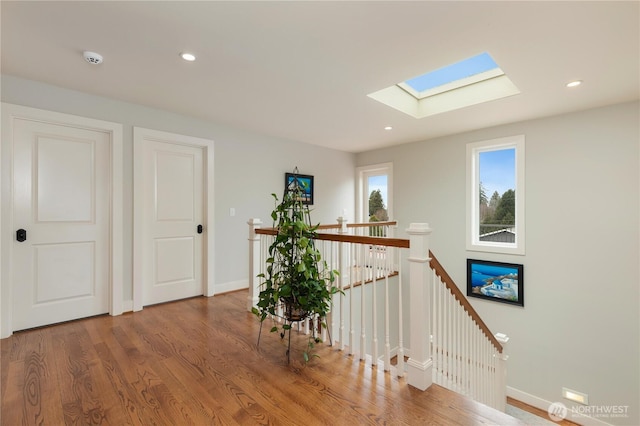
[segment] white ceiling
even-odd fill
[[[512,122],[639,99],[640,91],[640,2],[455,2],[346,1],[326,2],[196,2],[176,1],[96,2],[21,2],[1,1],[2,73],[184,114],[282,138],[356,152]],[[511,97],[418,120],[372,100],[366,94],[482,52],[489,52],[522,93]],[[102,66],[89,65],[81,56],[84,50],[96,51],[105,57]],[[177,56],[183,51],[195,52],[199,60],[189,64]],[[564,84],[577,78],[585,81],[579,88],[567,89]]]

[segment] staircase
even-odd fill
[[[408,239],[393,238],[397,222],[382,222],[350,224],[340,217],[337,224],[321,225],[315,243],[331,269],[340,271],[340,279],[335,283],[343,292],[334,296],[332,311],[327,320],[328,330],[322,330],[322,340],[333,344],[338,350],[347,351],[353,356],[406,378],[408,384],[424,391],[434,383],[505,412],[506,405],[506,359],[503,346],[509,339],[500,333],[494,336],[429,249],[429,237],[432,232],[427,223],[414,223],[407,229]],[[250,219],[249,224],[250,281],[247,310],[255,306],[261,283],[258,275],[266,268],[266,250],[277,231],[272,228],[263,228],[260,219]],[[299,325],[299,332],[308,334],[314,325],[313,318]],[[392,369],[391,360],[397,356],[397,365]]]

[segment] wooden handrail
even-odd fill
[[[348,229],[349,228],[367,227],[378,226],[395,226],[397,225],[397,221],[381,221],[379,222],[371,222],[347,224]]]
[[[498,341],[481,318],[456,285],[453,280],[439,262],[430,250],[429,252],[430,262],[430,266],[438,276],[439,276],[446,287],[478,326],[500,354],[503,350],[502,346]]]
[[[317,229],[340,229],[342,225],[338,224],[325,224],[323,225],[319,225],[318,224]]]
[[[409,240],[407,239],[380,237],[360,236],[341,234],[316,233],[316,239],[320,240],[351,243],[376,245],[403,248],[409,248]],[[277,228],[256,228],[255,233],[263,235],[277,235]]]
[[[397,221],[385,221],[383,222],[376,222],[354,223],[347,223],[347,228],[373,227],[374,226],[397,226]],[[318,225],[317,229],[340,229],[341,225],[339,224],[325,224],[321,225]]]
[[[430,265],[431,268],[442,281],[450,292],[471,318],[479,327],[498,352],[502,354],[503,348],[482,319],[463,294],[449,275],[429,249]],[[410,241],[407,239],[365,236],[359,236],[344,234],[317,233],[315,238],[319,240],[374,245],[403,248],[410,248]],[[398,222],[372,222],[370,223],[346,225],[349,227],[360,227],[380,225],[396,225]],[[277,235],[277,228],[255,228],[256,234],[267,235]],[[339,228],[339,225],[320,225],[317,229],[328,229]]]

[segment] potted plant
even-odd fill
[[[334,270],[330,270],[315,246],[318,225],[311,226],[309,206],[303,202],[304,185],[294,173],[294,178],[286,188],[280,203],[276,194],[272,194],[276,206],[271,215],[277,233],[273,242],[269,247],[266,272],[258,276],[264,280],[260,288],[257,305],[252,310],[262,323],[268,318],[274,319],[270,332],[279,332],[281,338],[285,338],[285,332],[291,330],[292,323],[310,318],[318,318],[322,327],[326,327],[326,317],[330,310],[332,295],[340,290],[332,285],[338,273]],[[308,363],[315,343],[321,342],[315,328],[309,336],[307,347],[303,354],[304,361]],[[277,321],[279,315],[283,321]]]

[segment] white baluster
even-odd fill
[[[390,258],[391,254],[389,250],[387,250],[385,258],[385,272],[384,289],[385,293],[384,300],[384,333],[385,337],[384,352],[384,371],[390,371],[390,311],[389,288],[389,275],[391,274],[391,270],[390,266],[391,262]]]
[[[506,386],[507,372],[506,363],[508,359],[507,348],[507,344],[510,338],[506,335],[498,332],[495,336],[503,348],[502,353],[497,353],[497,370],[496,374],[497,390],[497,401],[496,408],[504,412],[506,409]]]
[[[444,385],[445,383],[445,347],[444,349],[445,341],[445,325],[446,321],[445,314],[445,293],[446,291],[444,287],[440,285],[438,289],[438,345],[439,379],[439,384]]]
[[[362,271],[360,284],[361,294],[361,316],[360,320],[361,322],[360,326],[361,330],[360,341],[360,346],[359,350],[360,354],[360,360],[365,360],[366,352],[366,312],[365,291],[366,271],[367,267],[366,258],[367,252],[368,250],[366,246],[361,245],[361,271]]]
[[[354,271],[354,267],[357,268],[357,263],[358,262],[351,262],[350,270],[351,270],[350,276],[351,276],[349,291],[349,328],[350,326],[349,335],[349,354],[354,355],[355,334],[354,317],[353,315],[354,311],[354,290],[355,280],[357,279],[358,273],[357,269]],[[358,247],[353,244],[350,244],[350,254],[355,258]]]
[[[450,319],[452,328],[451,359],[451,367],[452,389],[457,392],[459,392],[458,381],[458,330],[458,304],[455,298],[452,294],[450,297],[451,305],[451,317]]]
[[[480,370],[479,387],[479,392],[478,401],[483,402],[485,399],[485,393],[484,384],[486,383],[485,368],[485,347],[483,338],[482,333],[478,333],[479,339],[479,350],[480,350],[479,354],[480,358],[479,365]]]
[[[452,315],[452,305],[451,298],[448,292],[446,294],[447,298],[446,309],[446,350],[447,355],[446,360],[447,382],[447,386],[450,390],[453,387],[452,382],[452,378],[451,373],[453,365],[452,356]]]
[[[483,382],[482,371],[482,353],[483,349],[482,344],[482,334],[480,330],[476,328],[476,333],[477,351],[478,349],[477,358],[477,377],[476,381],[477,389],[477,393],[476,397],[479,401],[482,400],[482,391],[481,387]]]
[[[261,269],[264,264],[260,258],[261,248],[260,239],[260,235],[256,233],[256,229],[260,228],[262,223],[260,219],[256,218],[252,218],[248,220],[249,230],[249,291],[247,303],[247,310],[251,311],[253,307],[257,305],[259,292],[260,281],[257,276],[261,271]]]
[[[378,246],[371,246],[371,251],[373,258],[371,267],[372,273],[371,291],[372,293],[372,337],[371,341],[372,349],[372,357],[371,362],[373,366],[377,366],[378,352],[378,346],[377,307],[377,282],[379,274],[378,269]]]
[[[462,373],[461,352],[462,340],[461,338],[463,325],[462,324],[462,319],[460,311],[460,305],[456,299],[455,308],[456,325],[455,356],[455,365],[456,377],[455,375],[456,391],[459,393],[463,393],[462,382]]]
[[[469,375],[470,381],[470,395],[473,399],[475,396],[475,365],[476,355],[475,350],[476,352],[475,339],[475,323],[472,319],[470,322],[470,330],[469,328],[470,336],[470,357],[469,355],[470,361]]]
[[[323,320],[327,325],[327,327],[320,327],[320,338],[323,342],[327,342],[327,328],[333,326],[333,320],[331,312],[333,307],[331,305],[326,317],[317,319],[317,324],[314,324],[313,328],[313,332],[317,335],[318,326]],[[331,242],[327,241],[321,240],[322,248],[322,258],[326,262],[327,268],[326,273],[333,268],[333,254],[331,250]],[[331,287],[334,283],[328,282],[324,284],[328,287]]]
[[[340,350],[344,350],[345,344],[345,326],[344,322],[345,314],[344,315],[345,302],[344,283],[350,279],[351,271],[347,272],[347,268],[351,268],[351,264],[349,261],[349,245],[346,243],[339,243],[338,250],[339,278],[339,285],[341,292],[339,297],[340,301],[340,329],[339,334]],[[338,222],[340,225],[340,229],[338,230],[338,234],[347,234],[347,220],[343,217],[339,217]]]
[[[464,395],[470,395],[469,382],[469,356],[470,358],[469,349],[469,331],[471,326],[470,322],[470,318],[462,308],[462,314],[464,318],[464,325],[462,341],[462,355],[461,353],[463,364],[462,368],[463,370],[463,377]]]
[[[403,284],[403,274],[401,268],[400,250],[398,250],[397,266],[398,274],[398,337],[397,364],[397,373],[399,377],[405,376],[405,368],[404,355],[405,357],[403,334],[403,319],[404,315],[403,302],[403,294],[402,290]]]
[[[488,372],[488,364],[489,362],[487,354],[488,354],[486,340],[483,334],[482,347],[482,360],[483,358],[482,367],[482,372],[483,370],[482,379],[483,386],[482,393],[482,397],[481,402],[486,403],[487,399],[487,390],[489,381]]]

